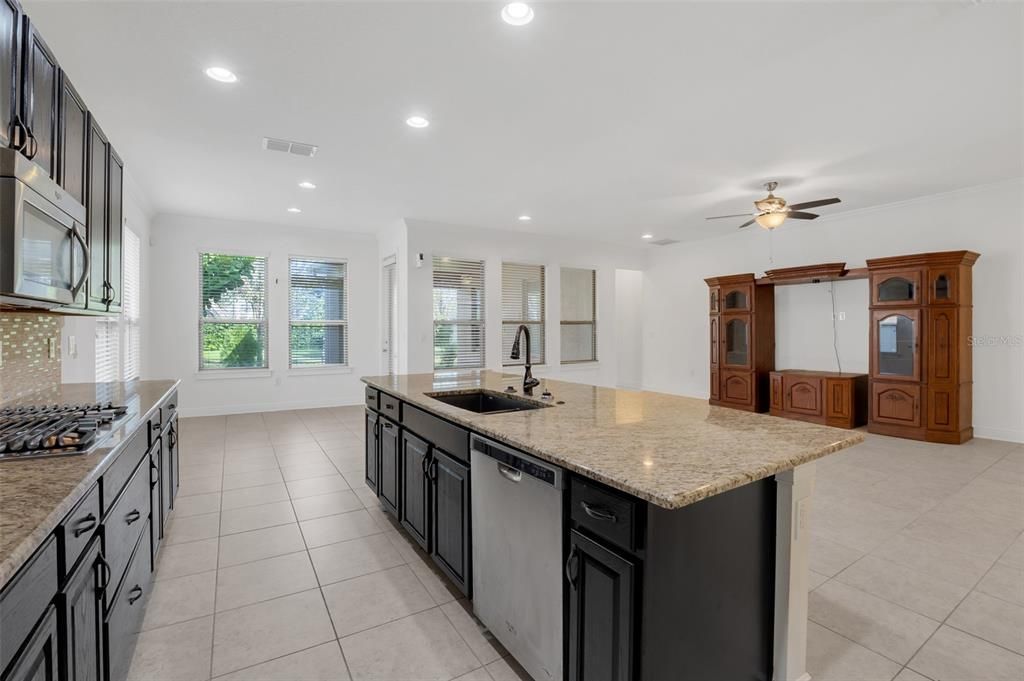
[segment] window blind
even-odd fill
[[[122,373],[124,381],[139,378],[141,359],[141,245],[139,237],[130,229],[124,230],[123,332],[123,359]]]
[[[347,265],[345,261],[302,257],[292,257],[289,261],[289,306],[290,312],[289,335],[289,367],[343,366],[348,364],[347,285]]]
[[[119,371],[120,359],[119,346],[120,326],[117,319],[101,319],[96,321],[95,330],[95,344],[96,382],[110,382],[120,380]]]
[[[485,359],[484,324],[484,265],[483,261],[434,256],[433,261],[434,368],[442,369],[483,368]]]
[[[596,271],[588,269],[561,268],[561,324],[560,329],[561,363],[565,364],[592,361],[597,361],[596,308]]]
[[[532,364],[544,364],[545,355],[545,266],[510,263],[502,263],[502,362],[504,366],[521,365],[525,363],[525,356],[518,360],[510,359],[511,349],[519,326],[524,323],[530,331],[531,341],[531,355],[530,359]]]
[[[200,253],[199,260],[199,370],[268,368],[266,275],[267,263],[266,257],[210,253]]]

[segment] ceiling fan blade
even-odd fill
[[[807,208],[811,208],[838,203],[842,201],[838,198],[827,198],[829,199],[824,199],[800,203],[790,205],[789,207],[791,211],[799,211]]]
[[[790,211],[787,216],[787,218],[795,219],[810,220],[816,219],[820,215],[812,213],[799,211]]]
[[[752,219],[747,222],[739,226],[738,229],[742,229],[747,227],[752,224],[754,224],[755,221],[756,220]]]
[[[707,217],[704,219],[711,220],[727,218],[748,217],[753,213],[747,212],[748,213],[725,215]]]

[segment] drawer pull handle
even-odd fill
[[[394,405],[390,403],[385,403],[385,408],[390,410],[394,409]]]
[[[97,517],[91,513],[76,522],[76,526],[73,532],[73,536],[76,538],[94,529],[97,525]]]
[[[128,602],[130,606],[140,599],[143,594],[143,589],[138,584],[133,587],[129,593],[128,598]]]
[[[425,478],[430,479],[429,467],[431,462],[432,457],[430,452],[428,451],[423,457],[421,461],[421,469]]]
[[[112,575],[112,570],[102,554],[100,554],[97,559],[97,563],[100,569],[99,580],[97,587],[100,590],[105,590],[110,583]]]
[[[617,523],[617,517],[615,513],[607,509],[589,504],[585,501],[581,500],[580,504],[586,514],[592,518],[599,520],[609,521],[613,523]]]
[[[136,509],[131,510],[125,517],[126,524],[130,525],[137,521],[141,518],[141,513]]]
[[[577,546],[573,545],[571,549],[565,565],[565,574],[570,587],[574,589],[576,588],[576,571],[573,566],[574,562],[577,558],[578,551]]]
[[[160,473],[159,467],[153,459],[150,459],[150,464],[151,476],[150,474],[151,487],[156,485],[159,483]]]

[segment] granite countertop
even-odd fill
[[[474,431],[670,510],[676,509],[757,480],[782,472],[864,441],[863,433],[709,405],[705,400],[652,392],[615,389],[544,379],[533,392],[538,397],[546,387],[560,403],[545,409],[508,413],[476,414],[432,399],[424,393],[444,391],[464,391],[480,388],[502,392],[509,384],[521,390],[522,376],[488,371],[463,371],[432,374],[364,377],[362,381]]]
[[[129,382],[65,384],[3,403],[4,407],[26,404],[75,403],[107,401],[128,406],[127,418],[119,422],[99,448],[87,455],[20,461],[0,462],[0,585],[4,584],[18,570],[115,459],[123,444],[146,422],[160,402],[178,385],[178,381],[167,380]]]

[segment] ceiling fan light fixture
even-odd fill
[[[772,230],[782,225],[787,218],[787,214],[784,210],[777,212],[769,212],[760,214],[755,217],[755,220],[759,226],[768,230]]]

